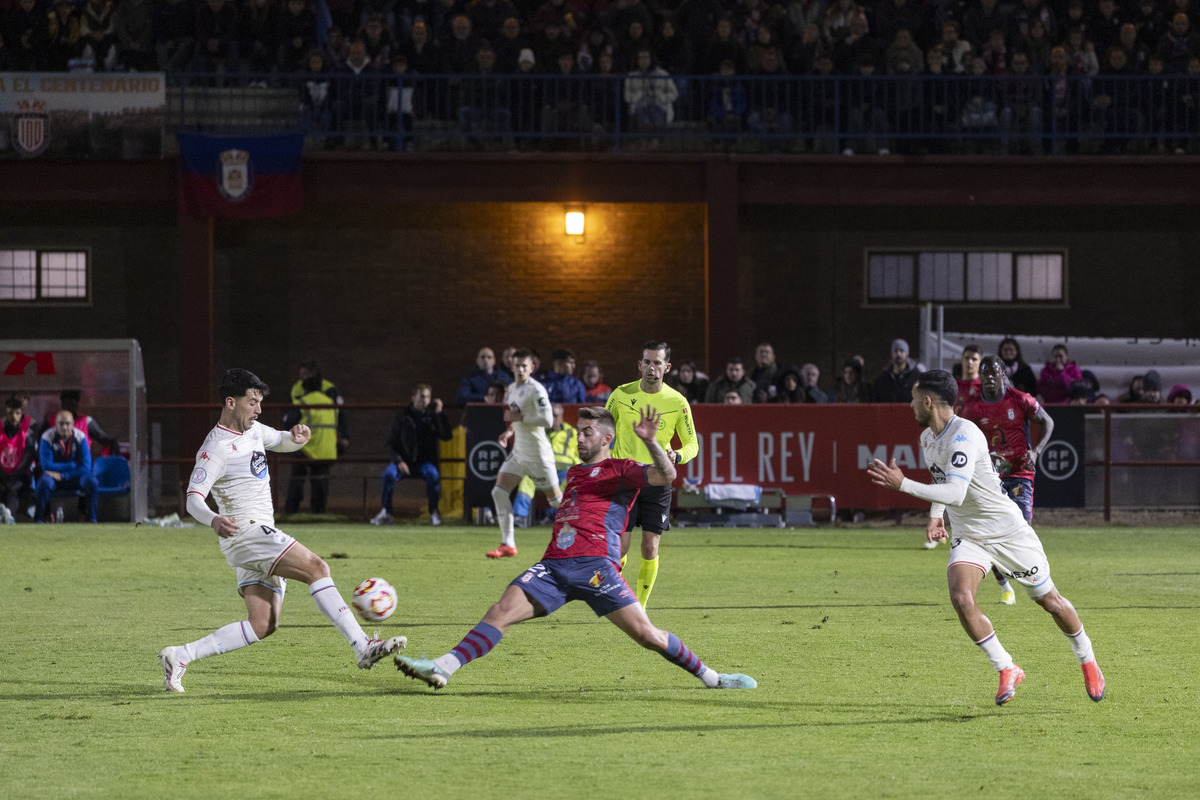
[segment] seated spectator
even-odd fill
[[[741,131],[748,106],[746,87],[744,83],[735,79],[735,66],[731,59],[722,60],[716,79],[710,84],[711,92],[707,116],[710,130],[714,136],[718,146],[727,152],[733,149],[737,136]]]
[[[1023,52],[1017,52],[1011,57],[1011,78],[1002,82],[1001,87],[1002,108],[1001,112],[1002,134],[1002,149],[1004,154],[1010,153],[1010,142],[1014,133],[1023,144],[1027,144],[1032,155],[1042,155],[1042,131],[1043,123],[1041,82],[1030,72],[1028,56]]]
[[[83,491],[87,522],[97,523],[98,483],[92,472],[92,457],[86,434],[75,427],[75,421],[71,411],[63,410],[56,415],[55,425],[43,433],[40,440],[38,462],[42,472],[36,483],[36,503],[35,522],[50,522],[50,495],[57,489]]]
[[[457,116],[463,135],[474,149],[483,150],[498,147],[505,150],[511,150],[513,145],[512,130],[511,89],[509,80],[498,75],[495,70],[495,50],[485,41],[476,51],[475,68],[466,72],[462,79],[460,101]]]
[[[1009,380],[1013,387],[1028,394],[1034,395],[1038,392],[1036,378],[1031,367],[1023,360],[1020,347],[1016,340],[1010,337],[1006,337],[1000,341],[998,348],[998,354],[1005,367]]]
[[[80,36],[80,20],[69,0],[55,0],[53,9],[48,16],[43,58],[44,67],[49,70],[63,72],[67,71],[69,63],[76,53]]]
[[[498,71],[507,74],[517,73],[518,69],[518,60],[527,49],[532,57],[532,51],[528,46],[525,39],[522,35],[520,22],[516,16],[504,19],[500,31],[493,44],[496,51],[496,61]]]
[[[1008,5],[1002,6],[995,0],[978,0],[977,4],[968,8],[962,17],[962,38],[970,42],[978,51],[988,43],[991,31],[998,30],[1004,32],[1009,30],[1008,15]]]
[[[483,403],[490,405],[498,405],[503,403],[507,389],[507,384],[501,380],[495,380],[488,384]]]
[[[315,48],[308,53],[305,71],[301,74],[301,85],[300,89],[303,127],[309,134],[308,141],[309,145],[324,150],[325,142],[324,137],[314,135],[315,131],[327,130],[331,126],[332,116],[331,76],[326,65],[325,56],[322,50]]]
[[[902,339],[895,339],[891,346],[891,358],[888,365],[875,380],[871,394],[871,402],[884,403],[910,403],[912,399],[912,387],[920,373],[919,365],[910,359],[908,343]]]
[[[364,42],[359,38],[350,43],[347,59],[340,70],[340,79],[334,83],[337,125],[346,136],[335,143],[344,146],[346,150],[373,149],[375,144],[373,134],[378,132],[383,103],[382,86],[377,73],[372,66]]]
[[[1030,24],[1029,36],[1025,44],[1025,50],[1030,72],[1036,75],[1043,75],[1048,71],[1050,62],[1051,41],[1047,33],[1047,25],[1040,19],[1033,19]]]
[[[604,376],[598,362],[594,360],[588,360],[583,363],[582,380],[585,390],[585,403],[605,404],[612,391],[611,387],[604,383]]]
[[[557,55],[555,80],[545,82],[542,100],[534,104],[540,105],[540,117],[541,129],[547,136],[542,148],[546,150],[577,149],[584,140],[567,134],[593,134],[593,120],[589,104],[591,100],[585,82],[567,77],[577,74],[575,56],[570,50],[563,50]],[[522,92],[529,93],[535,86],[542,87],[541,81],[521,85]],[[522,50],[521,58],[533,57],[533,50]]]
[[[279,16],[278,7],[270,0],[249,0],[241,4],[241,12],[238,22],[238,43],[239,59],[243,67],[251,73],[261,73],[270,72],[275,65],[278,57],[279,37]],[[127,0],[121,0],[122,4]]]
[[[391,32],[386,28],[381,13],[370,16],[362,30],[362,38],[373,70],[377,72],[384,72],[390,68],[392,51],[396,48]]]
[[[847,94],[848,131],[851,145],[843,150],[843,154],[866,153],[890,154],[890,143],[887,138],[888,130],[888,110],[886,93],[876,81],[865,80],[854,82],[853,87]],[[865,79],[875,75],[877,62],[873,56],[864,54],[858,64],[856,73]]]
[[[154,11],[155,47],[158,67],[167,72],[185,71],[191,62],[195,38],[195,16],[189,0],[163,0]]]
[[[735,389],[728,389],[723,395],[722,403],[728,405],[744,405],[745,403],[742,394]]]
[[[1067,402],[1069,395],[1069,387],[1072,382],[1082,379],[1082,372],[1075,362],[1069,360],[1069,353],[1065,344],[1057,344],[1051,350],[1051,361],[1047,362],[1039,374],[1037,385],[1038,392],[1044,404],[1061,404]]]
[[[979,57],[964,58],[971,79],[965,82],[964,93],[966,100],[963,106],[960,121],[960,128],[966,139],[966,151],[973,153],[991,152],[997,141],[999,132],[998,97],[997,83],[992,77],[985,75],[986,63]]]
[[[1191,391],[1187,386],[1180,384],[1172,387],[1167,398],[1167,402],[1172,405],[1187,406],[1192,404],[1193,398]]]
[[[439,441],[449,441],[453,436],[440,399],[432,397],[431,386],[419,383],[414,389],[411,404],[395,416],[385,443],[389,462],[382,475],[381,511],[370,520],[371,525],[387,525],[393,523],[393,494],[396,483],[411,475],[419,475],[426,482],[427,505],[432,525],[437,526],[442,523],[438,508],[441,494]]]
[[[450,34],[441,44],[441,51],[443,66],[447,72],[456,73],[475,72],[479,66],[477,54],[483,42],[473,30],[470,18],[465,14],[460,13],[452,18]]]
[[[546,373],[544,384],[551,402],[574,404],[584,404],[586,395],[586,391],[582,382],[572,375],[576,366],[575,354],[570,349],[557,349],[552,355],[552,369]]]
[[[1177,74],[1186,72],[1189,59],[1200,54],[1200,38],[1191,27],[1191,22],[1187,13],[1180,12],[1172,16],[1169,30],[1163,34],[1157,44],[1156,54],[1164,63],[1166,72]]]
[[[947,20],[942,24],[940,45],[944,61],[944,72],[948,74],[963,74],[967,71],[963,57],[973,52],[972,43],[960,38],[960,27],[958,22],[954,20]]]
[[[154,7],[151,0],[121,0],[114,15],[114,28],[119,50],[119,62],[125,69],[139,72],[157,69],[155,48]]]
[[[726,396],[729,391],[736,392],[740,397],[742,403],[747,404],[754,402],[754,395],[756,388],[755,382],[747,376],[742,359],[738,357],[733,357],[727,362],[724,374],[709,384],[705,397],[705,403],[718,403],[727,402]]]
[[[238,15],[234,6],[226,0],[206,0],[196,9],[195,26],[195,43],[192,70],[199,72],[238,72],[240,64],[238,41]]]
[[[390,65],[391,77],[385,84],[385,121],[387,133],[387,150],[410,152],[414,150],[413,131],[414,124],[413,109],[413,97],[415,89],[411,80],[404,80],[408,72],[407,56],[400,52],[393,52]]]
[[[675,22],[670,16],[665,16],[660,24],[658,32],[654,42],[655,52],[658,62],[668,73],[676,75],[689,75],[694,73],[694,54],[690,43],[687,38],[678,32]]]
[[[1067,55],[1069,74],[1078,75],[1095,75],[1099,73],[1099,62],[1095,50],[1094,44],[1086,38],[1085,29],[1081,26],[1072,26],[1069,30],[1064,48]]]
[[[678,96],[677,86],[666,71],[654,64],[652,51],[646,46],[636,52],[636,65],[624,82],[623,94],[635,130],[644,133],[659,133],[674,120],[674,103]]]
[[[769,401],[784,404],[800,404],[808,402],[807,396],[800,371],[794,367],[786,367],[776,379],[773,394]]]
[[[678,391],[692,404],[706,402],[706,397],[709,381],[697,372],[695,363],[691,360],[683,360],[665,378],[666,383]]]
[[[914,42],[910,30],[906,28],[901,28],[896,32],[892,41],[885,53],[887,72],[891,74],[897,72],[897,64],[903,60],[910,65],[923,63],[923,54],[921,50]]]
[[[864,8],[852,0],[833,0],[826,11],[822,22],[823,32],[828,41],[839,41],[848,33],[852,19],[856,16],[864,14]]]
[[[1126,392],[1118,397],[1117,402],[1122,404],[1129,403],[1141,403],[1144,390],[1145,375],[1135,375],[1130,381]]]
[[[757,69],[752,74],[763,77],[750,82],[748,89],[749,113],[746,119],[747,128],[763,141],[768,151],[778,152],[788,147],[794,132],[794,117],[791,110],[800,106],[794,95],[795,86],[785,80],[769,80],[761,79],[768,77],[785,78],[787,74],[779,49],[772,47],[762,51]]]
[[[755,349],[755,366],[749,377],[755,384],[754,402],[769,402],[776,391],[776,382],[783,372],[784,365],[777,361],[775,350],[769,342],[763,342]]]
[[[519,17],[520,13],[515,5],[509,0],[473,0],[467,6],[466,10],[472,22],[472,27],[481,36],[490,42],[494,42],[498,39],[502,26],[507,19]]]
[[[830,403],[830,398],[819,386],[820,370],[814,363],[806,363],[801,368],[802,387],[805,397],[805,402],[812,403]]]
[[[863,362],[860,356],[846,360],[843,366],[841,378],[833,398],[833,402],[842,403],[865,403],[870,402],[871,387],[863,380]]]
[[[317,46],[317,27],[315,14],[307,6],[304,0],[287,0],[280,18],[280,41],[276,62],[279,69],[285,72],[298,72],[306,67],[310,51]]]
[[[699,66],[699,71],[704,74],[712,74],[718,71],[721,62],[727,59],[733,60],[737,70],[744,69],[744,53],[740,43],[733,33],[732,20],[726,15],[719,19],[704,49],[704,54]]]
[[[1140,402],[1145,403],[1156,404],[1162,402],[1162,382],[1160,374],[1155,370],[1150,370],[1145,375],[1143,381],[1143,390],[1141,395]]]
[[[1087,382],[1081,379],[1071,383],[1068,389],[1068,405],[1088,405],[1089,388]]]
[[[81,44],[80,53],[82,58],[90,60],[97,71],[109,71],[117,65],[117,41],[114,31],[114,5],[107,0],[87,0],[81,13],[80,40]]]
[[[830,39],[833,43],[833,57],[835,69],[839,74],[850,75],[862,74],[861,65],[869,62],[873,66],[872,74],[877,71],[884,62],[884,53],[882,48],[870,35],[868,19],[865,14],[860,13],[851,18],[849,29],[842,37]]]
[[[600,54],[607,52],[611,57],[615,50],[615,45],[611,33],[601,26],[597,26],[590,29],[584,37],[576,53],[576,62],[580,72],[589,73],[596,71]]]
[[[499,382],[503,385],[511,384],[512,380],[511,376],[498,369],[494,351],[489,347],[481,347],[477,354],[474,368],[460,382],[455,399],[456,405],[461,406],[471,402],[484,402],[488,387],[494,382]]]
[[[39,450],[39,438],[31,417],[24,413],[22,400],[14,395],[8,398],[5,403],[3,425],[0,435],[0,506],[0,525],[17,516],[18,510],[27,507],[33,495],[32,470]]]

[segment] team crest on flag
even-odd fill
[[[50,120],[44,101],[36,100],[22,100],[17,103],[17,111],[12,118],[12,139],[15,149],[24,157],[35,157],[44,152],[50,142]]]
[[[231,149],[221,152],[218,156],[220,167],[218,178],[218,188],[222,196],[226,199],[233,202],[239,202],[249,197],[253,187],[250,154],[246,150]]]

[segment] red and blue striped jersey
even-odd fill
[[[596,463],[574,465],[568,471],[562,502],[556,514],[552,537],[543,559],[554,559],[602,556],[616,562],[620,561],[620,539],[625,527],[629,512],[640,489],[649,485],[647,475],[649,466],[627,459],[609,458]]]

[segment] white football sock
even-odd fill
[[[491,494],[495,507],[497,521],[500,529],[502,544],[515,547],[514,522],[514,513],[510,495],[508,491],[496,485],[492,489]]]
[[[1069,641],[1074,654],[1082,665],[1095,659],[1090,639],[1085,632],[1082,626],[1076,634],[1065,634]]]
[[[1013,659],[1000,643],[994,631],[988,637],[975,643],[983,652],[995,670],[1000,671],[1013,666]]]
[[[452,675],[462,664],[460,660],[455,656],[453,652],[451,652],[435,659],[434,662],[446,675]]]
[[[719,673],[709,667],[698,677],[707,688],[716,688],[719,681]]]
[[[237,623],[231,623],[196,641],[183,646],[185,663],[211,656],[228,652],[250,645],[259,641],[248,621],[244,621]]]
[[[310,584],[309,590],[318,608],[335,627],[340,631],[356,652],[361,649],[369,638],[358,623],[357,619],[338,591],[332,579],[327,577],[319,579]]]

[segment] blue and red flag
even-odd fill
[[[256,218],[280,216],[299,212],[302,204],[301,165],[304,140],[304,133],[243,136],[218,136],[196,133],[179,133],[179,203],[182,211],[201,217]]]

